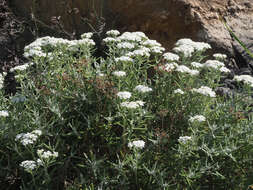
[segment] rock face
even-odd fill
[[[178,39],[183,38],[192,38],[192,40],[209,42],[214,47],[216,51],[227,53],[231,56],[236,55],[240,55],[237,61],[241,64],[241,67],[246,67],[248,63],[253,64],[252,59],[245,54],[237,42],[233,41],[230,35],[219,18],[223,17],[238,36],[247,46],[253,50],[253,0],[126,0],[90,0],[86,1],[82,0],[69,1],[63,0],[39,0],[35,1],[31,0],[10,0],[10,4],[17,14],[29,17],[31,14],[46,24],[51,24],[52,17],[60,19],[64,27],[71,33],[78,34],[88,30],[87,22],[95,27],[95,30],[99,30],[99,26],[96,26],[97,23],[103,23],[105,18],[106,29],[115,28],[121,31],[143,31],[150,37],[159,41],[167,48],[171,48]]]

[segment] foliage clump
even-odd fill
[[[189,39],[182,39],[177,42],[173,52],[167,52],[156,40],[151,40],[142,32],[126,32],[120,35],[118,31],[107,31],[108,36],[103,41],[106,45],[106,57],[94,57],[95,46],[91,33],[83,34],[81,40],[70,40],[48,37],[40,38],[25,48],[25,56],[31,61],[27,64],[11,69],[21,87],[16,94],[6,99],[2,88],[0,105],[0,148],[1,184],[15,185],[23,189],[216,189],[238,189],[248,187],[252,175],[253,141],[252,115],[250,106],[252,81],[249,75],[245,78],[235,77],[240,91],[229,98],[216,94],[216,88],[220,86],[221,78],[227,76],[230,71],[223,63],[226,56],[217,54],[213,57],[219,60],[209,60],[203,53],[212,46],[202,42],[195,42]],[[1,89],[5,74],[0,77]]]

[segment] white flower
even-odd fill
[[[15,141],[21,141],[19,142],[25,146],[30,144],[34,144],[37,141],[38,137],[43,133],[39,130],[35,130],[30,133],[23,133],[16,135]]]
[[[42,135],[42,131],[40,130],[36,130],[32,131],[32,133],[37,135],[40,136]]]
[[[134,49],[135,45],[134,47],[134,44],[127,42],[122,42],[117,44],[117,48],[122,49]]]
[[[86,32],[88,33],[83,33],[81,36],[82,39],[90,39],[93,35],[93,33],[91,32]]]
[[[117,36],[121,33],[117,30],[109,30],[111,31],[108,31],[107,30],[106,35],[115,37],[116,36]]]
[[[24,48],[24,56],[28,58],[31,57],[37,56],[40,57],[47,57],[47,56],[52,59],[52,54],[49,52],[44,52],[44,46],[45,47],[55,48],[56,47],[60,45],[64,45],[68,47],[68,50],[73,51],[78,51],[81,45],[82,46],[84,45],[89,46],[94,46],[95,44],[96,43],[92,40],[88,38],[86,38],[78,40],[70,40],[59,38],[50,37],[46,36],[46,37],[39,38]],[[89,37],[90,34],[87,34],[86,37]],[[46,49],[48,50],[48,48],[45,48]]]
[[[5,77],[4,73],[2,74],[0,74],[0,89],[2,89],[4,85],[4,75]]]
[[[38,166],[44,165],[43,164],[43,163],[41,159],[37,159],[37,161],[36,161]]]
[[[135,147],[133,148],[143,149],[145,145],[145,142],[142,140],[135,140],[137,141],[130,142],[128,143],[128,147],[131,148],[132,148]]]
[[[191,57],[193,52],[194,52],[194,47],[190,46],[192,45],[182,44],[184,45],[181,45],[177,47],[173,48],[173,50],[174,52],[183,54],[185,57]]]
[[[2,110],[0,112],[0,117],[8,117],[9,115],[8,111]]]
[[[110,37],[108,37],[102,40],[106,43],[116,42],[120,42],[120,40]]]
[[[126,72],[122,71],[114,71],[112,74],[118,77],[126,76]]]
[[[125,32],[120,36],[117,38],[122,41],[122,40],[126,41],[141,42],[143,40],[144,40],[148,39],[144,33],[142,32]]]
[[[22,166],[26,171],[30,171],[33,170],[37,167],[37,163],[35,161],[31,160],[27,160],[20,163],[21,168]]]
[[[206,86],[201,86],[201,87],[197,89],[195,88],[192,89],[193,92],[196,92],[206,96],[215,97],[216,97],[216,93],[210,88]]]
[[[192,62],[191,65],[192,66],[196,68],[202,68],[203,66],[204,65],[198,62]]]
[[[79,47],[83,45],[91,46],[95,46],[95,42],[91,39],[86,38],[84,39],[76,40],[76,44],[78,48]]]
[[[191,47],[195,49],[193,50],[199,51],[203,51],[207,49],[211,49],[211,47],[208,43],[200,42],[195,42],[190,39],[186,38],[182,39],[181,39],[177,41],[175,45],[179,47],[182,46],[191,46]]]
[[[194,42],[193,46],[196,51],[203,51],[207,49],[211,49],[211,47],[208,43],[200,42]]]
[[[199,75],[199,71],[197,70],[190,70],[188,74],[191,74],[189,75],[194,76]]]
[[[115,61],[118,62],[133,62],[133,59],[127,56],[122,56],[118,58],[115,58]]]
[[[170,63],[168,63],[159,67],[159,69],[169,72],[170,72],[178,67],[178,64],[174,62]]]
[[[27,69],[29,67],[35,63],[25,63],[27,64],[17,66],[13,68],[10,69],[10,72],[18,71],[22,71]]]
[[[54,152],[48,151],[43,150],[45,149],[40,149],[36,151],[38,152],[37,153],[40,158],[45,159],[54,158],[58,157],[58,152],[52,151]]]
[[[119,98],[124,99],[129,99],[131,97],[131,93],[126,91],[121,91],[123,92],[118,92],[117,95]]]
[[[165,51],[165,48],[156,46],[152,46],[154,47],[150,47],[150,50],[152,53],[161,54]]]
[[[227,58],[227,55],[226,54],[216,53],[217,54],[213,54],[213,56],[214,58],[219,60],[223,60]]]
[[[229,69],[225,67],[221,67],[219,70],[224,73],[229,73],[231,71]]]
[[[183,65],[179,65],[176,69],[176,71],[183,73],[187,73],[193,76],[196,75],[200,74],[199,73],[199,71],[197,70],[192,70],[187,67],[188,66]]]
[[[134,57],[136,55],[132,52],[129,52],[125,55],[129,57]]]
[[[206,121],[206,118],[202,115],[196,115],[192,117],[190,117],[189,122],[194,123],[192,122],[199,121],[197,122],[202,122]]]
[[[156,46],[161,47],[161,44],[155,40],[147,40],[145,41],[141,44],[147,47],[152,47]]]
[[[176,43],[175,45],[178,46],[185,45],[185,44],[189,45],[193,45],[191,44],[194,43],[191,39],[187,38],[182,38],[184,39],[179,39]]]
[[[192,140],[192,137],[188,136],[181,136],[180,138],[179,136],[178,142],[184,144],[185,144],[189,141]]]
[[[149,57],[150,55],[149,51],[150,53],[150,49],[143,47],[141,47],[141,49],[134,50],[133,52],[129,52],[133,54],[131,55],[138,56],[142,56]]]
[[[121,106],[124,107],[131,109],[135,109],[139,107],[144,105],[144,102],[142,101],[137,101],[133,102],[135,101],[129,102],[125,101],[127,102],[123,102],[122,101]]]
[[[174,93],[177,94],[184,94],[184,90],[183,92],[181,89],[178,89],[174,90]]]
[[[221,62],[217,60],[208,60],[203,64],[204,66],[204,67],[216,69],[218,69],[225,66],[224,63]]]
[[[168,52],[164,54],[163,55],[164,60],[169,61],[178,61],[180,58],[178,55],[170,52]]]
[[[133,89],[135,90],[142,93],[148,92],[152,91],[152,88],[142,85],[138,85]]]
[[[240,76],[235,76],[234,79],[235,80],[239,82],[242,82],[240,81],[244,82],[252,87],[253,87],[253,77],[249,75],[238,75]]]

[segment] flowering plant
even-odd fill
[[[251,76],[234,76],[234,83],[243,84],[232,97],[221,96],[216,89],[223,84],[220,79],[226,77],[230,71],[223,62],[226,56],[218,54],[213,55],[216,60],[204,56],[205,50],[212,48],[209,44],[185,39],[178,40],[171,52],[166,52],[160,43],[149,39],[143,32],[127,32],[120,34],[118,30],[107,31],[103,42],[106,47],[104,57],[95,57],[95,44],[92,33],[84,33],[79,40],[71,40],[49,37],[43,37],[26,46],[24,55],[30,62],[13,68],[6,74],[14,74],[20,87],[15,95],[4,96],[6,73],[0,74],[0,108],[0,147],[1,171],[4,177],[3,181],[11,186],[12,180],[24,189],[215,189],[245,189],[252,174],[253,144],[252,112],[251,108],[252,100],[250,94],[253,81]]]

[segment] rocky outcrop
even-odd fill
[[[237,55],[237,62],[243,67],[247,67],[248,63],[252,64],[252,59],[246,55],[238,44],[233,40],[221,21],[220,18],[224,18],[230,26],[243,42],[250,48],[252,48],[253,16],[253,0],[169,0],[108,0],[104,1],[98,0],[89,0],[85,1],[81,0],[70,1],[60,0],[41,0],[37,1],[29,0],[11,0],[10,5],[15,9],[17,14],[38,19],[48,25],[52,24],[52,17],[54,22],[58,20],[67,31],[77,36],[81,33],[90,29],[89,26],[93,24],[95,30],[104,29],[96,25],[106,22],[106,29],[112,28],[116,28],[122,31],[135,31],[139,30],[144,32],[150,37],[155,39],[162,43],[166,48],[171,48],[178,39],[187,37],[197,41],[203,41],[211,43],[215,50],[227,53],[231,56]]]
[[[187,37],[191,38],[195,40],[210,42],[214,48],[215,47],[216,51],[222,51],[234,55],[235,53],[234,48],[238,49],[239,47],[237,43],[233,41],[229,33],[225,28],[220,18],[224,18],[233,29],[236,35],[237,35],[246,43],[253,44],[252,37],[253,28],[252,24],[253,14],[253,1],[235,0],[171,0],[141,1],[131,0],[127,1],[117,0],[111,0],[109,7],[110,7],[121,16],[120,25],[129,30],[142,30],[154,38],[162,42],[167,47],[172,47],[176,40],[180,38]]]

